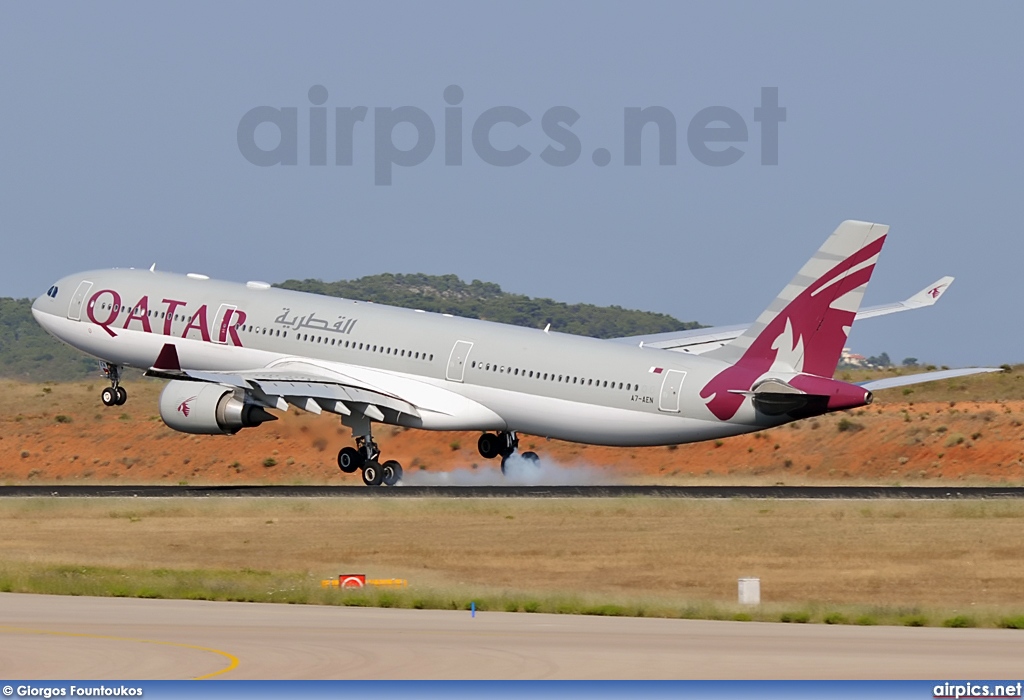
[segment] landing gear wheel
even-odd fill
[[[501,442],[496,434],[489,433],[483,433],[478,440],[478,450],[482,457],[486,459],[492,459],[499,455],[502,447]]]
[[[127,392],[124,388],[119,386],[116,390],[116,405],[120,406],[125,404],[128,397]]]
[[[104,388],[101,394],[101,402],[107,407],[116,405],[118,397],[117,391],[112,387]]]
[[[396,485],[401,479],[403,475],[403,470],[401,464],[394,460],[387,460],[382,466],[382,480],[385,485],[390,486]]]
[[[337,461],[340,470],[345,473],[353,473],[365,464],[365,457],[357,450],[351,447],[345,447],[340,450],[338,454]]]
[[[501,462],[500,467],[502,475],[506,475],[506,465],[508,461],[509,457],[505,456],[504,455],[501,459]]]
[[[363,465],[362,477],[364,484],[368,486],[380,486],[383,481],[383,470],[380,464],[375,461],[368,461]]]
[[[527,461],[534,465],[539,465],[539,456],[536,452],[528,451],[521,454],[522,458]]]

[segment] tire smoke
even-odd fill
[[[501,471],[497,461],[483,465],[478,469],[461,469],[445,472],[435,472],[407,470],[400,485],[415,486],[529,486],[596,485],[613,485],[622,482],[612,470],[585,464],[561,465],[546,461],[535,462],[523,458],[517,453],[506,459],[505,475]]]

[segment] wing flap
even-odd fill
[[[304,365],[301,372],[287,366],[241,371],[216,371],[182,370],[173,344],[164,344],[155,364],[146,374],[152,377],[213,383],[236,387],[253,392],[259,400],[269,406],[284,410],[290,405],[315,413],[325,410],[347,416],[355,410],[377,420],[384,420],[383,409],[421,418],[419,406],[353,377],[336,372],[309,372]]]

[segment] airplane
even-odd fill
[[[943,294],[954,278],[945,277],[905,301],[859,310],[889,227],[875,223],[844,221],[753,324],[606,340],[535,329],[274,288],[265,282],[230,283],[194,273],[182,275],[149,269],[96,270],[61,278],[32,304],[35,321],[62,342],[98,358],[110,383],[100,397],[106,406],[124,404],[128,394],[120,382],[123,367],[143,368],[147,376],[168,379],[159,399],[160,416],[169,428],[192,434],[232,434],[278,418],[270,410],[287,411],[290,405],[316,414],[332,412],[351,430],[355,445],[340,448],[336,463],[345,474],[359,470],[366,486],[395,485],[402,479],[402,464],[382,458],[372,433],[375,422],[429,430],[481,431],[477,449],[485,459],[501,458],[502,472],[517,450],[519,432],[574,442],[627,447],[677,444],[728,437],[872,403],[872,390],[997,370],[971,367],[850,384],[833,378],[853,320],[930,306]],[[526,451],[521,457],[536,463],[538,454]]]

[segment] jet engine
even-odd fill
[[[252,427],[277,418],[251,401],[244,390],[216,384],[177,380],[168,383],[161,394],[159,404],[161,419],[170,427],[181,432],[196,434],[233,434],[246,427]]]

